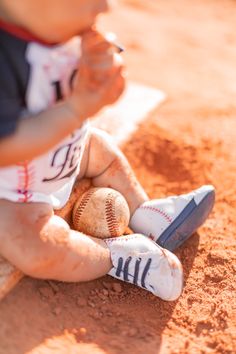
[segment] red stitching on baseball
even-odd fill
[[[78,226],[79,220],[92,195],[96,192],[98,188],[93,188],[84,193],[81,200],[76,203],[73,212],[73,223],[76,228],[77,224]],[[79,207],[77,207],[78,203],[80,204]]]
[[[113,197],[112,193],[108,193],[108,195],[105,202],[105,212],[108,229],[111,235],[111,236],[115,237],[119,235],[119,225],[116,219],[115,212],[115,208],[114,195]]]
[[[158,213],[168,221],[168,223],[171,223],[172,222],[172,218],[166,213],[162,210],[158,208],[150,206],[140,206],[140,209],[144,209],[153,211]]]

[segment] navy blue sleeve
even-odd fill
[[[1,138],[13,133],[16,129],[22,108],[22,99],[20,96],[19,88],[15,77],[5,55],[0,51],[0,138]]]

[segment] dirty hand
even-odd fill
[[[78,117],[79,121],[81,121],[95,114],[106,105],[114,103],[123,92],[125,84],[123,68],[123,62],[114,45],[109,39],[94,30],[90,30],[83,35],[81,44],[82,50],[82,55],[80,60],[78,73],[75,80],[72,94],[69,99],[70,108],[72,109]]]

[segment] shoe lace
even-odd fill
[[[123,280],[134,284],[135,285],[140,285],[144,288],[147,289],[147,287],[145,283],[147,275],[151,265],[152,261],[151,257],[147,260],[145,265],[142,270],[140,267],[141,261],[142,263],[142,258],[139,257],[135,262],[134,273],[133,275],[129,273],[129,266],[132,260],[132,256],[129,256],[124,262],[124,258],[120,257],[119,256],[117,268],[115,273],[117,277],[122,278],[123,275]],[[138,280],[140,275],[140,271],[142,272],[141,277],[141,284],[138,284]],[[132,281],[128,278],[133,277]]]

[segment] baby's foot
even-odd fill
[[[113,267],[108,274],[119,279],[136,285],[149,291],[162,299],[167,301],[176,300],[181,294],[183,286],[183,273],[181,263],[175,255],[159,246],[154,242],[142,235],[137,234],[130,235],[107,239],[104,240],[110,250]]]
[[[163,199],[150,200],[138,207],[131,218],[130,225],[131,229],[135,232],[141,233],[149,237],[165,248],[172,251],[178,247],[194,233],[197,228],[203,224],[213,207],[215,198],[215,191],[213,186],[209,185],[205,185],[200,188],[195,190],[190,193],[178,196],[174,196]]]

